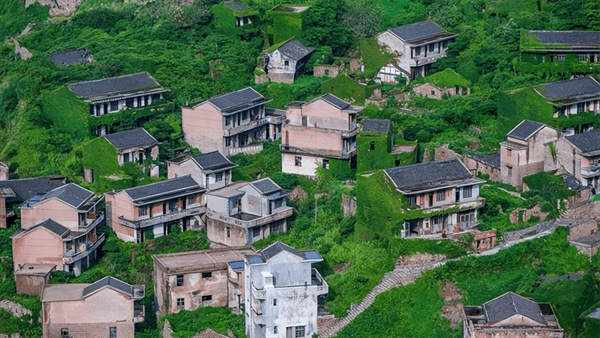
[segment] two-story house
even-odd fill
[[[189,175],[203,188],[210,190],[217,189],[231,184],[232,169],[238,166],[230,161],[218,151],[211,152],[194,156],[190,154],[186,154],[172,160],[167,160],[168,179]]]
[[[244,300],[244,255],[253,253],[253,249],[227,248],[153,255],[154,268],[153,272],[155,303],[160,314],[168,314],[177,312],[181,310],[191,310],[203,306],[228,307],[239,313]]]
[[[313,52],[314,48],[304,46],[296,39],[290,39],[276,49],[271,51],[267,50],[263,56],[259,57],[259,68],[265,72],[268,79],[274,82],[293,83],[295,78],[301,74],[305,65]]]
[[[359,129],[357,121],[357,113],[361,111],[363,107],[354,106],[328,93],[307,102],[292,102],[287,105],[286,115],[287,119],[282,128],[282,144],[281,148],[282,160],[282,172],[310,176],[315,176],[317,167],[329,168],[330,160],[340,160],[349,164],[348,169],[356,167],[356,139]]]
[[[144,307],[139,301],[143,299],[145,294],[145,285],[130,285],[111,276],[107,276],[91,284],[49,284],[45,285],[40,298],[42,304],[41,317],[43,333],[43,338],[61,338],[68,337],[79,338],[124,337],[133,338],[135,334],[135,324],[143,322],[145,313]]]
[[[126,108],[133,108],[144,107],[162,99],[165,91],[149,74],[144,72],[116,77],[107,78],[70,84],[68,87],[78,98],[83,100],[90,105],[89,112],[90,116],[97,117],[105,114],[117,112]],[[104,135],[108,133],[107,127],[104,125],[97,127],[96,134],[100,136]]]
[[[293,337],[297,338],[312,337],[318,333],[317,322],[317,317],[319,309],[319,298],[325,296],[328,292],[328,285],[316,269],[311,265],[324,260],[317,251],[300,251],[278,241],[266,248],[254,254],[246,254],[244,262],[245,294],[245,332],[248,337],[279,337],[284,338]]]
[[[548,31],[532,30],[530,31],[522,31],[520,44],[521,52],[521,60],[528,63],[537,64],[548,62],[588,62],[592,64],[600,62],[600,31]]]
[[[559,131],[542,123],[526,120],[525,119],[507,134],[506,140],[500,144],[500,181],[510,184],[520,189],[523,187],[523,177],[537,173],[544,170],[544,156],[545,150],[549,143],[556,141],[559,137]]]
[[[537,337],[562,338],[564,333],[549,303],[537,303],[512,292],[508,292],[479,306],[464,306],[462,315],[463,319],[463,338],[477,338],[500,337],[522,338]]]
[[[583,77],[569,80],[543,84],[535,87],[536,92],[540,95],[549,103],[555,107],[554,119],[563,116],[571,116],[579,113],[590,112],[596,114],[600,113],[600,83],[595,79],[591,77]],[[584,125],[583,130],[589,129],[589,125]],[[569,133],[574,133],[575,130],[565,130]]]
[[[234,247],[247,245],[267,237],[272,233],[287,232],[287,219],[292,216],[294,210],[286,205],[287,196],[291,193],[280,187],[269,178],[265,178],[251,182],[240,181],[219,189],[210,191],[206,193],[207,220],[206,225],[207,236],[209,241]]]
[[[273,138],[269,135],[269,121],[266,116],[265,105],[269,101],[253,89],[249,87],[237,91],[219,95],[189,106],[182,107],[182,126],[185,142],[205,153],[217,150],[226,156],[230,156],[240,153],[250,153],[262,150],[262,145],[253,145],[258,142]]]
[[[16,215],[13,209],[32,196],[39,193],[45,193],[66,183],[66,178],[62,176],[54,176],[52,177],[38,177],[0,181],[0,228],[6,228],[13,223],[16,218]]]
[[[97,249],[105,239],[103,234],[97,235],[97,227],[104,219],[104,215],[96,212],[96,206],[103,198],[73,183],[69,184],[56,188],[44,194],[36,194],[21,205],[21,228],[11,236],[13,247],[13,258],[15,270],[20,270],[24,264],[55,264],[58,270],[70,271],[78,275],[90,266],[90,261],[96,259]]]
[[[159,153],[159,142],[149,133],[143,128],[137,128],[130,130],[124,131],[106,135],[104,137],[117,151],[117,161],[119,165],[121,165],[127,162],[136,163],[142,163],[145,159],[157,160]]]
[[[401,76],[407,79],[414,79],[427,76],[432,64],[440,58],[445,56],[448,44],[458,35],[447,33],[437,25],[430,21],[424,21],[389,29],[379,34],[377,38],[379,44],[387,48],[396,55],[396,59],[382,68],[376,76],[383,82],[396,83],[397,76]]]
[[[459,159],[454,158],[449,160],[436,161],[386,169],[385,174],[393,182],[395,189],[407,198],[411,206],[416,207],[422,211],[418,216],[405,220],[401,234],[403,238],[416,237],[431,235],[449,235],[475,229],[478,224],[477,217],[477,209],[483,205],[484,201],[479,195],[479,186],[484,180],[474,177]]]
[[[562,169],[573,175],[577,179],[584,185],[594,189],[595,193],[600,187],[600,130],[595,129],[579,134],[565,136],[561,135],[559,139],[555,142],[555,152],[551,154],[550,149],[546,148],[544,170],[548,171]]]
[[[202,188],[191,176],[182,176],[159,182],[109,193],[105,193],[106,224],[114,230],[119,238],[125,241],[142,242],[149,238],[158,237],[169,234],[173,226],[181,227],[182,231],[189,229],[199,229],[203,223],[201,217],[205,212],[204,193],[206,189]]]
[[[0,163],[0,181],[10,180],[9,179],[9,168],[5,163],[1,162]]]

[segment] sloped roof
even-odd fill
[[[240,12],[247,11],[249,8],[246,4],[239,1],[228,1],[224,2],[224,4],[225,6],[235,12]]]
[[[84,298],[97,291],[105,287],[110,286],[118,290],[131,296],[133,296],[133,288],[131,285],[124,282],[111,276],[107,276],[85,287],[83,291],[82,297]]]
[[[52,62],[59,66],[65,66],[73,64],[77,64],[86,63],[90,61],[91,56],[91,52],[87,50],[83,49],[76,50],[72,50],[61,53],[50,54],[49,58]]]
[[[350,104],[340,99],[334,95],[330,93],[327,93],[319,97],[320,98],[342,110],[347,108],[351,105]]]
[[[69,229],[54,221],[50,219],[48,219],[44,221],[35,225],[27,230],[26,232],[30,232],[34,230],[35,229],[42,227],[47,229],[59,236],[61,238],[67,235],[70,231]]]
[[[267,194],[275,192],[281,190],[281,187],[280,187],[274,182],[271,179],[267,177],[262,179],[251,182],[250,184],[260,191],[263,194]]]
[[[107,78],[70,84],[68,87],[78,98],[90,98],[100,96],[113,96],[152,89],[161,87],[151,76],[144,72],[116,77]]]
[[[303,46],[298,39],[293,39],[288,41],[282,45],[277,49],[281,53],[285,55],[294,60],[299,60],[310,54],[314,52],[314,48],[308,47]]]
[[[532,136],[539,130],[545,126],[543,123],[528,120],[524,120],[521,122],[507,134],[507,136],[520,139],[525,140]]]
[[[103,136],[106,140],[119,150],[122,150],[137,147],[147,147],[154,146],[160,143],[149,133],[143,128],[137,128],[131,130],[123,131]]]
[[[215,96],[207,100],[216,107],[222,112],[228,112],[243,108],[245,106],[250,106],[259,103],[267,101],[262,95],[250,87],[247,87],[240,90]]]
[[[209,328],[206,329],[198,333],[194,336],[191,338],[230,338],[229,336],[218,333],[215,331]]]
[[[595,129],[583,133],[566,136],[566,139],[579,149],[583,153],[585,153],[600,150],[600,129]]]
[[[207,170],[213,170],[237,166],[230,161],[218,151],[215,151],[207,153],[192,157],[199,164],[202,169]]]
[[[513,316],[514,315],[519,314],[542,324],[545,324],[546,322],[541,312],[539,305],[535,302],[525,298],[512,292],[508,292],[498,297],[483,304],[484,309],[489,323],[497,323]]]
[[[589,95],[591,94],[600,95],[600,83],[591,77],[584,77],[551,83],[547,83],[540,86],[544,87],[540,92],[541,95],[548,100],[557,98],[562,99],[571,98],[583,95]]]
[[[74,183],[70,183],[54,189],[48,192],[43,196],[41,200],[46,200],[52,198],[56,198],[76,208],[77,208],[91,198],[95,196],[94,193]]]
[[[468,169],[457,159],[449,159],[450,160],[428,162],[386,169],[385,171],[395,184],[396,188],[405,192],[411,192],[428,189],[432,189],[451,185],[461,181],[467,180],[473,178]]]
[[[170,179],[159,182],[137,187],[135,187],[124,190],[132,199],[135,203],[139,203],[151,197],[162,195],[172,194],[189,189],[189,193],[193,193],[197,190],[199,192],[203,190],[191,176],[188,175]]]
[[[532,30],[527,33],[534,35],[543,44],[556,44],[574,46],[600,46],[600,31],[544,31]]]
[[[390,127],[391,125],[390,120],[384,119],[368,119],[368,118],[363,121],[362,126],[362,131],[368,133],[387,133],[390,131]]]
[[[494,168],[500,168],[500,154],[498,151],[497,153],[489,155],[481,155],[477,154],[470,156],[474,159],[482,163],[487,164],[493,167]]]
[[[295,255],[302,259],[306,259],[303,253],[279,241],[277,241],[261,251],[262,256],[267,260],[280,253],[281,252],[286,251]]]
[[[426,20],[426,21],[419,22],[401,26],[391,29],[392,32],[403,40],[407,42],[412,42],[425,39],[432,38],[439,36],[449,35],[437,25],[430,21]]]
[[[20,179],[0,181],[0,188],[10,188],[15,193],[15,197],[10,197],[6,199],[6,203],[20,203],[39,193],[43,194],[51,190],[64,184],[65,178],[61,176],[55,177],[40,177]]]

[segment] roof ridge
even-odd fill
[[[148,77],[153,79],[151,75],[146,71],[142,71],[144,72],[133,73],[124,75],[115,76],[111,77],[107,77],[98,79],[86,81],[82,81],[74,83],[69,84],[69,86],[71,85],[75,85],[85,83],[89,83],[106,80],[111,79],[121,78],[131,76],[142,74],[146,74]]]

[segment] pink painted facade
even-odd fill
[[[2,162],[0,162],[0,181],[9,179],[9,169],[7,165]]]
[[[44,221],[47,219],[51,219],[72,230],[77,230],[79,223],[79,215],[78,210],[58,199],[50,199],[38,203],[32,207],[21,206],[21,229],[28,229],[35,225]],[[94,216],[90,215],[88,216],[91,218]]]
[[[412,91],[416,94],[431,98],[442,99],[444,95],[450,97],[456,95],[470,95],[470,89],[468,88],[459,87],[441,88],[428,82],[413,87]]]
[[[13,236],[12,240],[13,252],[13,260],[15,268],[27,263],[34,264],[55,264],[58,270],[63,270],[63,256],[65,251],[63,245],[63,241],[61,237],[47,229],[43,227],[39,227],[25,236],[19,237]]]

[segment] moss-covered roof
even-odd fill
[[[469,87],[471,84],[471,82],[459,74],[451,68],[447,68],[444,70],[431,75],[424,78],[423,82],[428,82],[440,88],[447,88],[459,86],[460,87]]]

